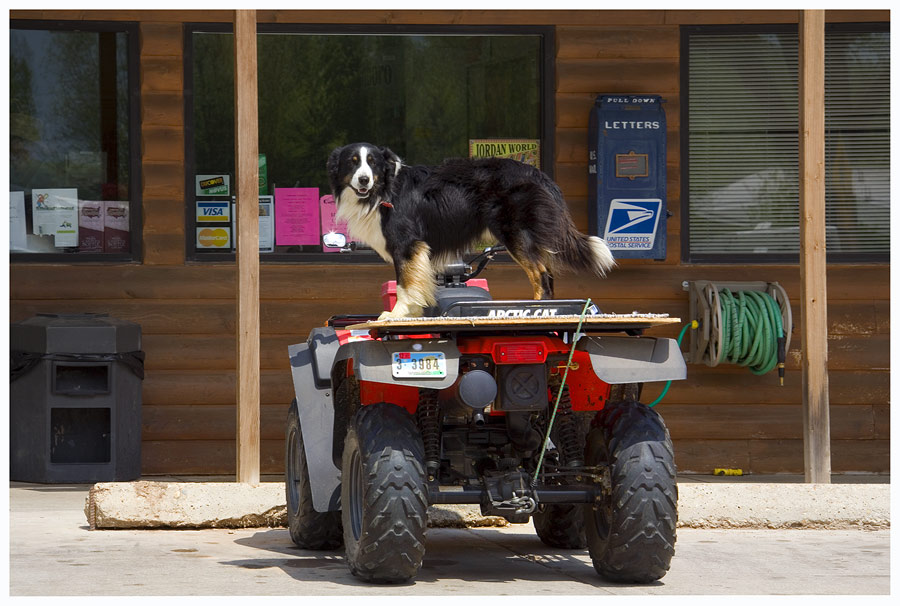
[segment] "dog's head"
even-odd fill
[[[351,194],[362,204],[373,205],[390,198],[390,182],[400,170],[401,162],[400,158],[388,148],[364,143],[356,143],[337,148],[331,153],[326,164],[329,180],[336,203],[340,204],[345,195]]]

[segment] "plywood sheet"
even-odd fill
[[[562,316],[515,318],[477,317],[400,318],[370,321],[349,326],[352,330],[397,329],[418,328],[439,330],[445,328],[450,330],[468,327],[487,327],[494,326],[501,327],[526,328],[536,326],[544,327],[548,326],[563,329],[575,329],[581,316],[575,315],[564,315]],[[668,314],[601,314],[585,317],[581,327],[586,330],[592,328],[607,330],[611,329],[630,330],[681,323],[681,319],[669,317]]]

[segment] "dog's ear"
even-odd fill
[[[392,179],[400,170],[402,162],[399,156],[386,147],[381,147],[380,150],[387,164],[388,168],[386,176],[388,180]]]
[[[332,151],[326,163],[326,169],[328,177],[332,190],[332,194],[336,196],[340,180],[339,173],[339,165],[342,148],[338,147]]]

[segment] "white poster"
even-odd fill
[[[275,243],[274,202],[274,196],[270,195],[259,195],[259,202],[258,226],[259,230],[259,252],[273,252]],[[237,224],[237,218],[234,199],[233,196],[231,206],[231,215],[233,218],[235,227]],[[232,243],[232,252],[236,252],[236,228],[235,230],[235,237]]]
[[[78,204],[77,189],[71,188],[64,189],[32,189],[33,218],[33,234],[38,235],[51,235],[55,237],[54,245],[59,248],[78,246]]]
[[[268,195],[266,196],[259,196],[259,248],[260,252],[274,252],[274,203],[273,196]]]
[[[9,206],[10,220],[9,232],[10,244],[10,250],[26,250],[26,217],[25,210],[24,191],[10,192],[10,202]]]

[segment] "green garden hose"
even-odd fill
[[[709,366],[715,366],[722,362],[746,366],[756,375],[766,374],[777,367],[781,385],[783,385],[787,339],[782,317],[782,309],[774,297],[764,292],[750,290],[733,292],[726,288],[717,289],[709,286],[712,291],[710,299],[714,308],[707,319],[711,324],[709,344]],[[700,324],[696,320],[684,326],[678,338],[679,348],[688,327],[697,328]],[[661,401],[668,391],[671,381],[668,381],[659,397],[647,406],[652,407]],[[782,290],[783,300],[787,300]]]
[[[754,291],[740,291],[734,294],[724,288],[719,291],[721,315],[722,346],[718,353],[717,362],[727,362],[748,367],[756,375],[766,374],[779,365],[779,375],[783,377],[784,345],[784,332],[780,307],[774,299],[765,293]]]
[[[698,320],[694,320],[690,323],[684,325],[677,339],[677,343],[680,348],[683,338],[688,328],[696,329],[700,326]],[[648,405],[651,408],[661,401],[666,394],[672,382],[673,381],[669,380],[660,394],[653,402]]]

